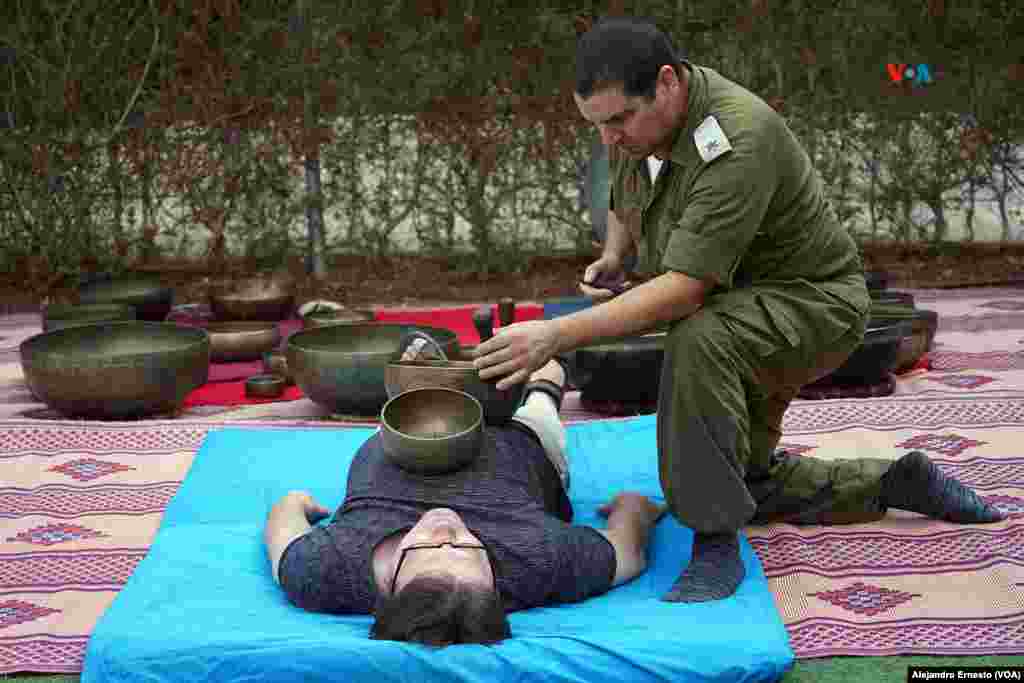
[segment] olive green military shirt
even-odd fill
[[[838,223],[807,154],[779,114],[757,96],[709,68],[684,63],[690,70],[688,110],[685,125],[677,133],[670,158],[652,184],[645,159],[628,159],[616,149],[611,150],[611,209],[631,233],[637,248],[637,273],[650,277],[673,270],[712,283],[718,291],[755,284],[802,281],[865,310],[867,303],[863,288],[843,286],[837,279],[864,271],[859,252],[849,232]],[[696,144],[702,143],[705,160]]]

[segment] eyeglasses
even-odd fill
[[[391,595],[394,595],[398,577],[405,559],[409,551],[425,549],[439,549],[447,546],[458,549],[472,549],[481,550],[486,553],[486,548],[480,544],[462,544],[458,543],[442,542],[443,543],[411,545],[403,549],[394,573],[390,589]]]

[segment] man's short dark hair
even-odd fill
[[[375,620],[369,633],[372,639],[412,642],[437,647],[461,643],[492,644],[511,636],[511,628],[500,596],[494,589],[469,586],[456,582],[454,577],[429,575],[415,578],[394,595],[380,597],[375,610]]]
[[[642,97],[649,100],[654,98],[658,73],[664,65],[669,65],[678,71],[679,56],[668,37],[651,22],[639,19],[614,17],[602,19],[580,38],[577,49],[577,58],[575,92],[583,99],[589,98],[595,91],[621,84],[625,97]]]

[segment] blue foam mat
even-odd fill
[[[587,297],[579,296],[577,297],[566,297],[549,300],[544,302],[543,307],[544,319],[550,319],[570,314],[593,306],[593,300]]]
[[[793,654],[760,565],[746,540],[742,546],[748,576],[734,597],[715,603],[684,605],[663,603],[657,597],[669,588],[689,554],[692,534],[666,515],[653,534],[650,569],[636,580],[583,603],[510,613],[514,637],[496,646],[463,645],[434,650],[422,646],[367,639],[371,616],[331,616],[304,612],[289,604],[271,577],[262,541],[262,524],[272,503],[291,489],[307,489],[332,510],[341,502],[348,462],[372,429],[254,429],[228,428],[208,434],[184,483],[170,504],[151,549],[99,622],[89,642],[82,677],[84,683],[104,681],[431,681],[489,683],[497,681],[561,681],[577,683],[669,681],[776,681],[793,663]],[[619,490],[635,490],[660,498],[655,455],[654,416],[626,420],[587,423],[568,427],[573,501],[577,522],[604,526],[595,509]]]

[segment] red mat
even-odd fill
[[[281,396],[274,398],[257,398],[247,396],[245,392],[245,379],[232,381],[218,382],[209,382],[197,388],[186,396],[183,406],[186,408],[205,405],[229,406],[267,403],[298,400],[304,397],[302,390],[296,385],[286,387],[285,391]]]
[[[211,364],[207,383],[190,393],[183,403],[185,408],[206,405],[229,406],[299,400],[305,396],[298,386],[289,386],[282,396],[270,399],[248,397],[245,393],[245,380],[264,371],[262,361],[218,363]],[[436,309],[391,309],[375,311],[375,317],[379,322],[418,324],[444,328],[455,332],[463,345],[475,345],[480,341],[471,316],[478,306],[468,305],[454,308]],[[518,322],[543,318],[543,306],[539,304],[517,304],[513,321]],[[299,320],[286,320],[279,323],[283,340],[302,327]],[[491,307],[497,321],[497,305]]]

